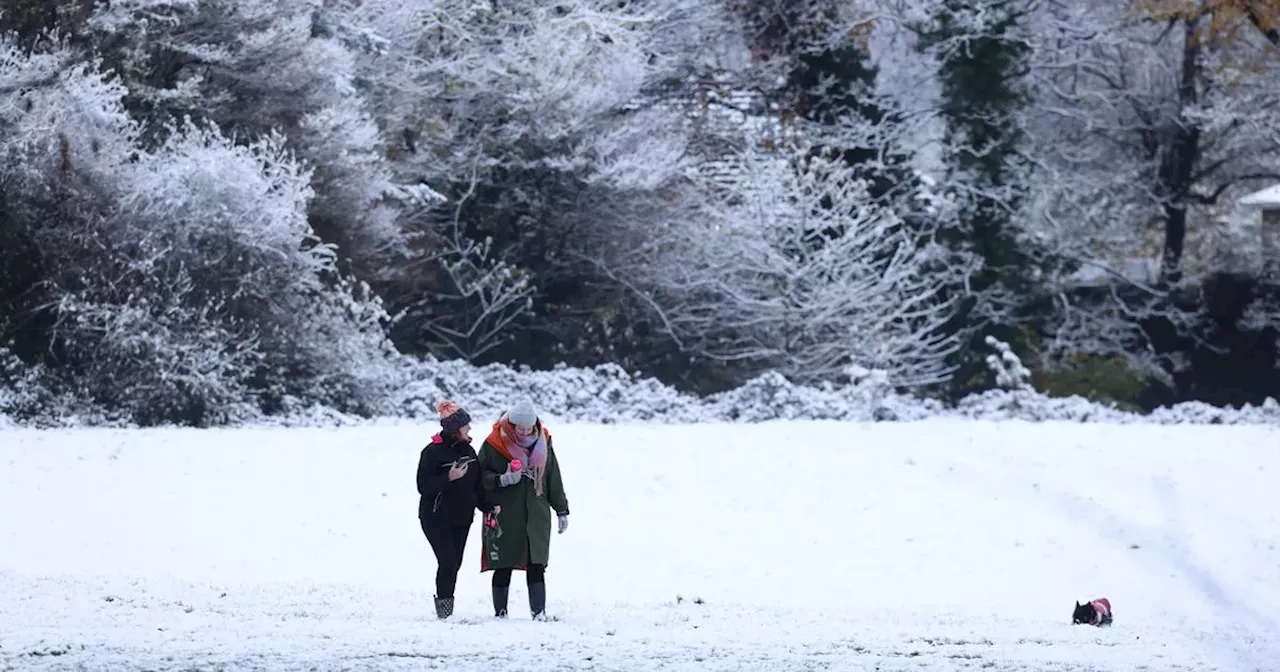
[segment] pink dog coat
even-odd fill
[[[1094,617],[1091,623],[1092,625],[1099,626],[1111,620],[1111,606],[1107,598],[1100,598],[1090,602],[1090,606],[1094,609]]]

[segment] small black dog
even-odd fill
[[[1088,624],[1101,627],[1112,623],[1112,615],[1110,601],[1106,598],[1099,598],[1090,602],[1083,604],[1076,602],[1073,613],[1073,624]]]

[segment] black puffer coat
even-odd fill
[[[421,453],[417,473],[417,487],[420,495],[419,518],[423,520],[433,517],[441,516],[452,525],[465,525],[472,521],[476,510],[488,513],[492,511],[493,504],[481,484],[481,472],[476,452],[469,443],[452,436],[447,438],[437,433]],[[455,462],[466,462],[471,466],[466,473],[456,481],[448,481],[448,472]]]

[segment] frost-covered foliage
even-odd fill
[[[353,9],[353,20],[367,26],[376,40],[359,58],[379,118],[400,137],[399,151],[403,169],[417,168],[425,176],[462,177],[475,170],[548,168],[579,175],[584,182],[626,191],[654,189],[684,168],[680,128],[666,128],[672,110],[634,108],[645,91],[698,62],[709,47],[703,44],[716,27],[714,7],[674,0],[621,3],[605,0],[534,0],[518,3],[494,3],[453,0],[416,4],[399,0],[365,0]]]
[[[1149,329],[1153,323],[1167,322],[1173,331],[1194,334],[1203,316],[1175,298],[1180,285],[1221,271],[1256,273],[1262,268],[1260,234],[1232,216],[1236,199],[1279,178],[1275,168],[1280,158],[1280,122],[1273,111],[1280,102],[1280,68],[1271,53],[1270,17],[1252,13],[1267,2],[1110,2],[1103,0],[1037,3],[1031,13],[1036,44],[1029,73],[1038,93],[1025,118],[1029,149],[1043,178],[1035,181],[1030,221],[1055,252],[1082,265],[1081,271],[1064,278],[1045,278],[1045,283],[1069,290],[1056,293],[1055,317],[1043,349],[1049,357],[1077,353],[1126,357],[1131,367],[1167,379],[1166,373],[1178,373],[1178,360],[1156,352]],[[1100,291],[1069,291],[1084,284]]]
[[[780,420],[915,421],[933,418],[1004,420],[1182,424],[1264,424],[1280,426],[1280,405],[1269,399],[1264,405],[1233,409],[1186,402],[1144,415],[1077,397],[1049,397],[1027,386],[1012,390],[998,389],[967,397],[953,406],[896,392],[887,382],[885,372],[851,369],[848,384],[799,385],[776,373],[766,373],[733,390],[703,398],[679,392],[652,379],[628,374],[612,364],[583,370],[562,366],[550,371],[517,370],[497,364],[479,368],[459,361],[428,361],[409,365],[413,382],[405,387],[399,407],[401,421],[433,422],[436,418],[432,404],[445,397],[465,404],[475,417],[494,417],[517,399],[531,397],[547,415],[561,422],[617,423],[630,422],[686,423],[701,422],[762,422]]]
[[[669,235],[674,243],[637,284],[652,292],[665,322],[688,349],[702,356],[726,361],[757,360],[798,382],[839,380],[850,365],[886,371],[896,386],[916,386],[938,383],[950,372],[946,361],[959,344],[942,329],[954,312],[954,302],[941,296],[951,277],[936,268],[937,253],[927,230],[908,227],[893,210],[871,197],[867,180],[857,177],[857,168],[838,158],[805,150],[773,156],[749,154],[742,193],[713,226],[684,224]]]
[[[890,391],[932,382],[958,393],[994,384],[1014,389],[968,399],[951,413],[1018,403],[1046,417],[1065,412],[1008,376],[981,370],[987,348],[965,330],[988,320],[1049,381],[1055,364],[1122,359],[1172,385],[1180,398],[1258,399],[1277,393],[1280,374],[1203,377],[1225,349],[1239,361],[1273,360],[1275,302],[1194,275],[1215,265],[1253,275],[1266,237],[1230,200],[1277,178],[1276,65],[1259,46],[1278,39],[1240,14],[1242,3],[962,0],[526,0],[131,0],[22,3],[0,48],[0,343],[25,367],[8,374],[7,415],[54,420],[99,407],[136,422],[241,423],[287,418],[428,414],[435,382],[468,376],[500,391],[525,388],[567,412],[645,418],[912,417],[936,411]],[[475,370],[400,353],[564,369],[546,373]],[[637,371],[688,391],[725,393],[698,399],[619,371]],[[677,410],[647,410],[649,395]]]
[[[550,363],[600,345],[596,337],[627,310],[611,258],[649,238],[649,231],[665,222],[698,221],[699,195],[685,180],[695,161],[688,149],[689,124],[683,105],[671,102],[720,47],[715,3],[658,0],[620,3],[609,0],[537,0],[518,2],[364,0],[350,10],[350,23],[365,26],[366,46],[357,57],[364,88],[386,137],[399,182],[429,184],[449,200],[406,209],[405,220],[420,236],[407,274],[383,288],[390,310],[397,314],[397,342],[443,356]]]
[[[15,247],[41,261],[32,269],[20,255],[5,255],[3,270],[17,268],[30,274],[28,294],[40,297],[29,316],[0,316],[0,332],[22,336],[28,359],[46,357],[48,376],[68,382],[77,395],[146,423],[176,420],[198,424],[226,422],[238,404],[253,403],[269,408],[288,394],[364,414],[376,413],[393,381],[382,367],[391,350],[382,332],[386,318],[377,299],[338,274],[334,247],[317,239],[306,215],[313,194],[309,171],[293,158],[279,135],[237,145],[213,127],[194,124],[172,126],[155,149],[140,147],[139,131],[122,104],[124,88],[65,49],[28,57],[11,49],[0,55],[0,187],[7,201],[3,234]],[[37,317],[45,330],[33,334],[23,318]]]
[[[108,181],[130,161],[136,135],[136,125],[118,102],[127,90],[100,70],[97,63],[83,59],[70,49],[59,45],[45,52],[28,54],[9,41],[0,38],[0,142],[5,198],[10,207],[50,207],[59,205],[48,201],[85,196],[86,181]],[[72,180],[72,169],[81,181]]]
[[[190,386],[216,381],[234,386],[207,391],[230,400],[244,398],[248,381],[272,394],[294,394],[347,409],[372,410],[380,397],[385,375],[378,362],[387,354],[379,302],[365,287],[338,280],[335,247],[318,239],[306,218],[306,201],[313,195],[308,172],[288,154],[283,137],[271,136],[247,145],[234,145],[212,129],[176,130],[161,148],[137,164],[141,175],[120,198],[122,225],[140,227],[136,236],[149,236],[152,249],[165,250],[164,264],[179,276],[173,286],[216,291],[209,295],[195,294],[183,303],[200,313],[178,323],[220,328],[214,333],[195,334],[196,351],[219,353],[216,361],[201,362],[196,357],[173,353],[172,359],[206,367],[186,371],[186,377],[168,376]]]
[[[500,259],[493,252],[493,239],[489,236],[482,242],[470,240],[455,228],[453,235],[446,238],[447,244],[435,255],[440,266],[441,283],[401,310],[400,315],[419,310],[424,316],[418,328],[441,343],[447,356],[456,356],[468,361],[475,361],[511,338],[511,326],[532,309],[534,288],[527,273]]]
[[[0,429],[13,426],[60,427],[90,426],[97,427],[131,427],[131,419],[121,413],[106,409],[90,400],[85,400],[57,381],[43,365],[30,366],[24,363],[7,348],[0,345]]]
[[[996,350],[996,353],[988,355],[986,359],[987,364],[996,378],[996,384],[1000,389],[1019,390],[1030,389],[1029,377],[1031,373],[1025,366],[1009,344],[989,335],[983,340],[986,344]]]
[[[653,379],[631,375],[611,364],[588,369],[561,367],[548,371],[518,370],[496,364],[478,368],[460,361],[431,360],[407,365],[412,382],[404,387],[396,416],[372,421],[434,423],[438,418],[432,404],[443,398],[458,400],[477,418],[495,418],[515,400],[530,396],[547,416],[558,422],[629,423],[768,422],[782,420],[895,421],[909,422],[935,418],[1002,420],[1180,424],[1280,424],[1280,406],[1274,401],[1238,409],[1215,407],[1197,403],[1180,404],[1143,415],[1077,397],[1050,397],[1033,390],[995,390],[968,397],[953,406],[893,391],[880,373],[864,372],[849,385],[798,385],[775,373],[766,373],[731,391],[703,397],[682,393]],[[261,419],[266,423],[305,426],[364,423],[368,420],[311,407],[288,416]]]
[[[893,395],[882,379],[871,374],[843,388],[827,385],[815,388],[795,385],[779,374],[767,373],[734,390],[702,398],[677,391],[652,379],[631,375],[613,364],[587,369],[561,367],[548,371],[515,370],[496,364],[478,368],[456,360],[424,362],[416,372],[417,380],[406,388],[402,409],[408,417],[432,418],[434,401],[443,398],[457,399],[493,415],[522,397],[532,398],[549,414],[562,420],[609,423],[639,421],[680,423],[718,420],[752,422],[779,419],[847,419],[874,420],[890,418],[918,419],[927,416],[934,407],[917,401],[904,406],[905,398]]]
[[[374,273],[370,266],[403,253],[405,244],[394,203],[401,188],[393,184],[380,129],[356,84],[359,76],[353,42],[360,26],[351,22],[344,4],[313,0],[125,0],[103,4],[89,22],[96,40],[111,58],[107,63],[128,87],[126,102],[143,123],[149,137],[164,138],[172,124],[186,118],[215,122],[226,136],[240,140],[256,140],[278,131],[310,171],[314,194],[307,204],[312,227],[364,272]]]
[[[643,423],[762,422],[793,420],[821,420],[867,422],[908,422],[939,418],[1038,422],[1047,421],[1179,424],[1260,424],[1280,426],[1280,405],[1270,399],[1261,406],[1222,408],[1199,403],[1184,403],[1143,415],[1077,397],[1051,398],[1031,389],[995,390],[965,398],[954,406],[895,392],[882,372],[859,370],[850,372],[851,384],[806,386],[792,383],[778,373],[767,373],[725,393],[701,397],[682,393],[653,379],[630,374],[612,364],[587,369],[562,367],[543,372],[494,364],[479,368],[460,360],[400,359],[396,378],[402,382],[388,402],[385,415],[366,417],[295,397],[286,397],[270,415],[252,404],[235,404],[226,411],[225,424],[232,426],[329,427],[375,423],[432,425],[439,419],[433,404],[445,398],[461,402],[481,426],[496,418],[517,399],[532,398],[548,421],[614,424]],[[20,402],[46,393],[28,387],[17,395],[3,391],[13,381],[0,372],[0,425],[41,426],[124,426],[128,423],[66,397],[55,404]]]

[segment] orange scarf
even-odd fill
[[[532,471],[535,491],[540,497],[543,493],[547,454],[538,449],[538,443],[542,443],[549,449],[551,434],[540,421],[536,425],[535,432],[541,431],[541,437],[528,450],[518,443],[514,425],[504,416],[493,424],[493,429],[485,441],[493,446],[508,462],[514,459],[522,459],[522,470]]]

